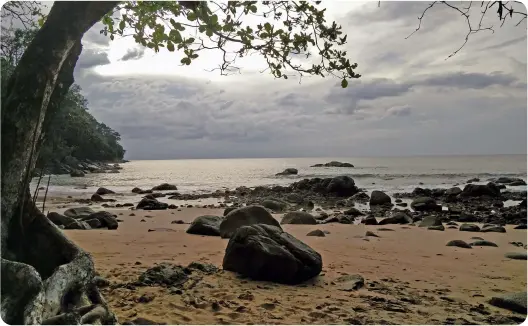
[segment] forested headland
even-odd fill
[[[80,85],[74,84],[60,100],[60,102],[52,116],[46,119],[41,149],[38,155],[36,175],[43,168],[45,173],[82,175],[82,171],[101,172],[108,169],[108,165],[103,163],[122,163],[125,151],[120,143],[120,134],[105,124],[96,120],[89,111],[89,104],[86,98],[82,95]],[[37,30],[14,29],[3,35],[1,54],[2,95],[8,82],[7,81],[17,64],[24,51],[33,38]],[[117,171],[115,168],[110,171]]]

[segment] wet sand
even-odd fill
[[[469,323],[496,324],[511,316],[519,323],[524,316],[491,306],[486,301],[493,296],[511,292],[526,291],[527,261],[506,259],[505,252],[521,252],[525,249],[510,245],[511,241],[527,243],[526,230],[514,230],[508,225],[506,233],[483,233],[461,232],[456,229],[433,231],[414,226],[384,225],[394,231],[378,231],[379,226],[327,224],[323,225],[283,225],[284,229],[319,252],[323,259],[323,273],[308,284],[293,286],[248,280],[226,271],[206,276],[191,289],[186,290],[181,294],[171,294],[169,289],[160,287],[104,288],[102,292],[121,322],[140,317],[166,324],[424,324]],[[199,215],[222,215],[223,209],[185,208],[180,210],[151,211],[110,210],[122,220],[117,230],[66,230],[66,234],[80,246],[92,254],[98,273],[112,283],[134,282],[142,272],[158,263],[167,262],[184,265],[196,261],[212,263],[220,268],[228,240],[214,237],[185,234],[188,224],[170,224],[174,219],[190,222]],[[344,274],[361,274],[365,279],[365,288],[352,292],[340,291],[332,281]],[[448,241],[458,239],[469,243],[474,235],[496,243],[499,247],[476,247],[468,249],[444,246]],[[307,237],[306,233],[317,228],[331,232],[325,237]],[[153,300],[144,304],[139,297],[149,294],[153,296]],[[381,238],[364,237],[366,230],[374,231]],[[156,228],[166,228],[165,230],[147,231]]]

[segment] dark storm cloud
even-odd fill
[[[98,66],[105,65],[110,63],[107,53],[96,50],[90,49],[83,49],[77,63],[76,68],[85,69],[92,68]]]
[[[135,48],[127,50],[127,53],[119,60],[124,61],[133,60],[137,60],[143,57],[145,53],[145,52],[144,48]]]

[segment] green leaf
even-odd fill
[[[347,88],[348,84],[348,81],[345,79],[343,79],[341,83],[341,87],[343,88]]]
[[[173,43],[169,41],[168,43],[167,41],[167,47],[168,51],[173,52],[174,52],[175,48],[174,49],[174,45]]]
[[[198,18],[197,17],[196,13],[192,12],[191,12],[187,15],[187,19],[190,21],[194,21]]]
[[[255,5],[251,5],[250,7],[249,5],[249,9],[252,13],[256,13],[257,11],[257,7]]]
[[[206,34],[208,37],[212,37],[213,35],[213,31],[211,29],[207,29]]]
[[[269,37],[269,34],[264,32],[265,33],[261,33],[259,36],[262,38],[266,38]]]
[[[271,25],[272,24],[266,23],[265,22],[264,27],[266,30],[266,31],[270,32],[272,28]]]
[[[121,21],[119,24],[119,28],[122,30],[124,30],[125,26],[125,22],[126,21],[122,20]]]

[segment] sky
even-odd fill
[[[433,7],[424,19],[420,31],[406,39],[418,26],[418,17],[429,2],[382,2],[379,8],[377,2],[325,1],[327,20],[341,24],[349,39],[345,48],[351,61],[358,64],[356,72],[362,75],[361,79],[350,81],[348,89],[341,89],[338,79],[314,77],[300,79],[277,80],[267,73],[259,73],[266,64],[261,57],[251,56],[237,62],[242,74],[222,76],[216,71],[209,72],[220,63],[219,53],[206,53],[190,66],[180,66],[181,54],[164,51],[157,53],[137,45],[131,37],[112,40],[98,33],[103,25],[97,24],[83,37],[83,51],[75,71],[75,80],[88,100],[90,113],[120,133],[129,159],[237,158],[252,157],[336,157],[489,154],[525,154],[527,145],[527,30],[526,21],[515,27],[516,20],[496,28],[494,33],[483,31],[471,36],[465,47],[455,56],[445,59],[464,42],[467,32],[466,20],[453,10],[444,6]],[[243,21],[249,25],[257,25],[259,20],[252,18]]]

